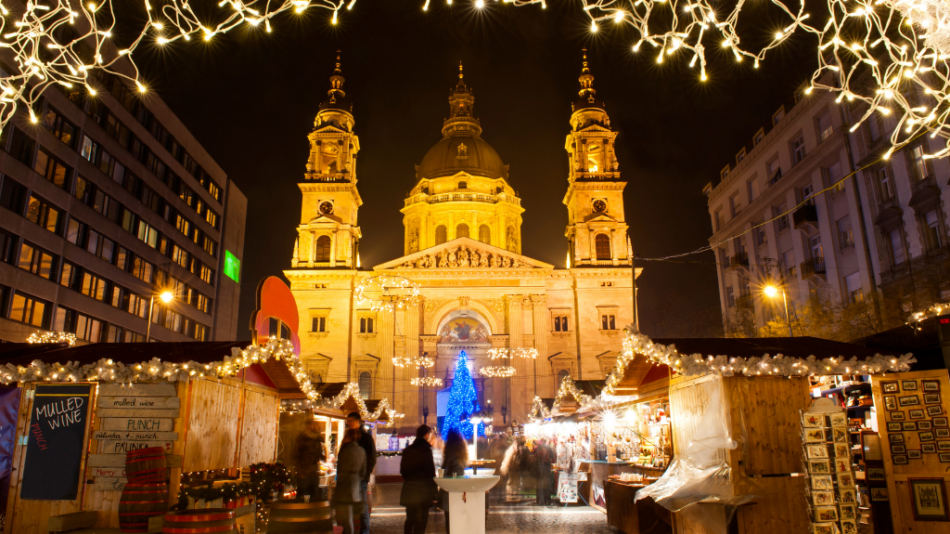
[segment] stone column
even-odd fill
[[[546,304],[547,294],[530,295],[532,307],[533,319],[534,347],[539,353],[532,366],[534,375],[532,385],[534,393],[531,397],[532,402],[535,395],[545,397],[547,392],[543,384],[547,382],[541,378],[546,374],[541,371],[547,368],[548,346],[548,339],[550,335],[549,316]]]
[[[331,234],[330,259],[330,267],[336,267],[337,252],[338,254],[337,247],[337,233],[335,232]]]
[[[421,408],[422,387],[409,384],[409,378],[421,376],[421,371],[415,366],[407,369],[402,381],[397,382],[397,386],[405,391],[403,398],[403,407],[399,410],[406,415],[401,426],[405,428],[414,428],[421,424],[422,419]],[[412,303],[405,309],[405,323],[402,329],[404,336],[405,356],[414,360],[420,356],[421,312],[423,307],[418,303]]]
[[[316,233],[312,231],[310,233],[310,245],[308,253],[308,267],[313,267],[315,259],[316,243]]]
[[[375,391],[378,399],[386,398],[394,405],[397,401],[394,395],[393,383],[394,373],[393,359],[394,355],[394,314],[390,311],[382,311],[378,314],[379,324],[379,351],[380,359]],[[394,406],[397,411],[401,410],[401,406]]]
[[[493,425],[498,428],[502,428],[504,423],[502,415],[502,406],[505,406],[505,395],[507,383],[505,379],[497,378],[492,378],[487,382],[491,382],[492,392]],[[493,349],[505,349],[508,345],[509,335],[491,335],[489,338]],[[507,421],[511,422],[511,407],[508,405],[508,416]],[[500,360],[491,363],[494,365],[501,365]]]
[[[530,404],[525,405],[527,379],[527,369],[522,358],[511,358],[510,363],[516,370],[516,375],[508,380],[509,401],[509,422],[514,418],[523,424]],[[523,318],[525,297],[521,295],[507,295],[506,300],[508,312],[509,349],[519,348],[523,346]]]

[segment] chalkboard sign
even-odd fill
[[[30,422],[20,498],[32,500],[76,500],[80,478],[91,386],[87,385],[38,385],[35,390]]]

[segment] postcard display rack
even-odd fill
[[[868,473],[868,479],[886,481],[886,487],[871,488],[871,501],[889,501],[894,532],[926,532],[930,534],[950,534],[950,516],[946,487],[950,477],[950,414],[948,370],[942,369],[871,376],[883,461],[883,473]]]
[[[848,420],[844,410],[825,399],[819,399],[802,417],[803,450],[808,474],[805,493],[812,523],[811,534],[858,534],[858,513],[855,483],[852,468]]]

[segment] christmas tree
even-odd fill
[[[471,415],[479,410],[474,382],[468,368],[467,354],[463,350],[459,356],[452,386],[450,392],[449,399],[443,423],[442,434],[443,439],[447,439],[450,431],[457,430],[467,439],[471,439],[473,434],[473,426],[470,420]]]

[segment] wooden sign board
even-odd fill
[[[120,467],[88,467],[86,470],[87,479],[95,477],[127,477],[125,466]]]
[[[125,418],[107,418],[101,419],[101,430],[118,431],[155,432],[169,432],[174,430],[174,419],[168,419],[145,417],[129,417]]]
[[[146,409],[157,409],[180,408],[180,399],[177,397],[157,397],[135,396],[100,396],[98,399],[98,408],[105,408]]]
[[[131,409],[127,408],[98,408],[96,415],[101,418],[169,418],[173,419],[179,417],[179,409],[139,409],[135,408]]]
[[[168,454],[173,450],[174,440],[158,441],[135,441],[113,440],[99,440],[99,452],[103,454],[120,454],[124,456],[128,451],[154,447],[162,447]]]
[[[128,479],[124,477],[96,477],[94,484],[94,489],[97,491],[121,491],[128,482]]]
[[[100,454],[97,453],[88,455],[87,463],[87,467],[122,468],[125,466],[125,455],[115,454]],[[182,457],[179,455],[165,455],[166,467],[171,468],[180,468],[182,464]]]
[[[164,383],[160,384],[137,384],[130,387],[116,384],[100,384],[98,392],[100,396],[108,397],[113,396],[117,397],[140,396],[165,397],[176,397],[177,393],[174,385],[169,383]]]
[[[177,441],[178,437],[178,432],[133,432],[117,431],[101,430],[95,432],[93,437],[97,440],[115,440],[138,441]]]

